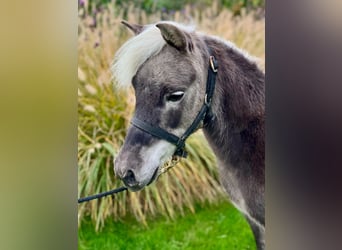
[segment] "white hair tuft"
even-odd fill
[[[166,42],[163,38],[159,29],[154,25],[149,25],[145,27],[142,33],[138,34],[130,39],[116,52],[114,60],[111,69],[113,76],[116,80],[119,87],[124,88],[128,88],[131,84],[132,79],[137,72],[139,68],[146,60],[155,55],[159,53],[166,44]],[[181,29],[187,32],[190,32],[194,30],[194,27],[191,27],[172,22],[159,22],[162,23],[169,23],[176,26]]]

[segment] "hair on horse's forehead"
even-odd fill
[[[122,88],[126,88],[131,85],[132,79],[137,72],[139,68],[146,60],[155,55],[159,53],[166,44],[166,42],[163,38],[161,34],[160,29],[153,25],[147,25],[143,32],[127,41],[117,52],[114,59],[111,69],[113,76],[116,78],[118,86]],[[193,27],[184,26],[173,22],[166,22],[176,26],[181,29],[189,32],[194,30]]]

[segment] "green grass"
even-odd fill
[[[128,249],[132,250],[143,249],[157,250],[164,249],[207,249],[252,250],[256,249],[252,233],[247,223],[244,218],[232,205],[227,202],[222,202],[216,205],[196,206],[196,213],[186,212],[184,216],[179,216],[174,220],[167,220],[163,217],[148,221],[148,228],[144,227],[133,218],[129,218],[118,222],[111,221],[107,223],[101,232],[95,232],[94,227],[89,219],[79,228],[79,250],[95,250],[99,249],[104,250]]]

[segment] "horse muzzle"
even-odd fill
[[[146,171],[144,175],[141,173],[141,169],[145,167],[141,166],[138,168],[136,165],[131,167],[121,167],[123,166],[127,166],[127,161],[121,162],[119,156],[114,162],[114,166],[115,166],[114,170],[116,175],[119,179],[123,181],[124,185],[131,191],[138,191],[142,189],[146,186],[152,183],[158,176],[158,167],[149,171]],[[147,174],[147,172],[149,173],[151,174]]]

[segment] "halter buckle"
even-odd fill
[[[209,57],[211,69],[216,73],[218,71],[218,67],[216,59],[215,60],[214,56],[211,56]]]
[[[210,105],[210,101],[208,101],[208,94],[205,95],[205,100],[204,101],[205,105],[208,105],[206,106]]]

